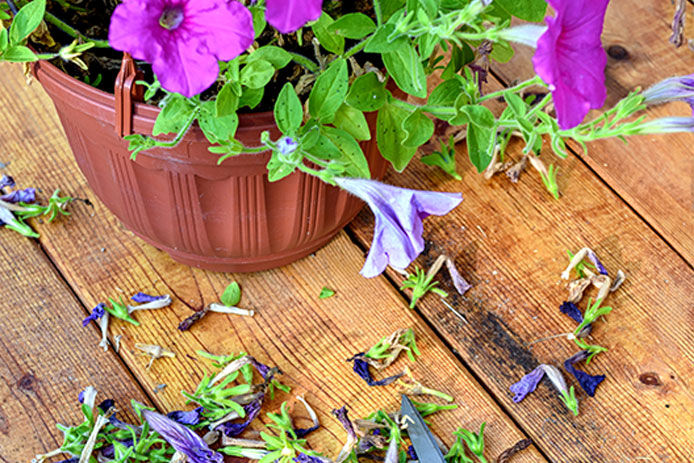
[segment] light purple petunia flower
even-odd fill
[[[535,71],[550,86],[560,129],[569,129],[579,125],[589,110],[602,107],[606,98],[606,92],[604,72],[607,60],[600,38],[602,32],[605,13],[609,0],[547,0],[556,12],[556,17],[546,17],[548,29],[539,39],[533,61]]]
[[[365,263],[360,273],[367,278],[375,277],[383,272],[388,265],[403,270],[424,250],[424,241],[422,237],[423,227],[422,220],[430,215],[444,215],[460,204],[463,196],[459,193],[447,193],[415,190],[400,188],[367,179],[353,178],[335,178],[336,182],[340,187],[365,201],[374,213],[375,220],[373,241]]]
[[[92,309],[92,311],[89,316],[84,319],[82,323],[84,327],[88,326],[90,322],[95,321],[93,322],[98,322],[105,314],[106,305],[104,303],[100,303]]]
[[[266,18],[269,24],[282,33],[286,34],[294,32],[302,27],[308,22],[317,20],[322,15],[322,6],[323,0],[266,0]]]
[[[644,103],[650,105],[655,105],[673,101],[683,101],[689,104],[692,108],[694,116],[694,73],[686,76],[671,77],[660,82],[643,91]]]
[[[138,292],[138,293],[132,296],[130,299],[139,304],[151,302],[160,300],[164,299],[168,297],[167,295],[159,296],[153,296],[142,292]]]
[[[143,418],[147,421],[151,428],[161,435],[175,450],[185,455],[188,459],[188,463],[224,463],[223,455],[210,449],[207,443],[196,433],[184,426],[158,413],[144,409],[142,413]]]
[[[24,189],[15,190],[9,193],[0,196],[0,200],[10,203],[16,204],[20,202],[27,203],[32,203],[36,201],[36,192],[35,188],[26,188]]]
[[[203,407],[199,407],[195,409],[190,411],[175,411],[169,412],[166,416],[170,419],[179,423],[185,425],[193,426],[199,424],[203,411]]]
[[[218,60],[228,61],[243,53],[255,40],[251,12],[238,1],[214,0],[125,0],[114,10],[109,30],[109,43],[114,49],[130,53],[135,59],[148,61],[164,89],[189,97],[199,94],[208,88],[216,81],[219,71]]]
[[[3,175],[0,179],[0,189],[7,187],[13,187],[15,186],[15,182],[13,178],[11,176]]]
[[[289,137],[282,137],[277,143],[277,149],[281,154],[286,155],[293,153],[298,147],[298,143]]]

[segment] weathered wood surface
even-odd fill
[[[41,227],[41,244],[84,304],[90,306],[109,297],[132,294],[140,290],[152,293],[170,293],[176,300],[172,307],[152,313],[139,313],[140,328],[115,322],[111,334],[122,334],[121,357],[148,391],[162,383],[168,386],[152,398],[164,411],[183,407],[182,390],[191,390],[201,377],[207,364],[194,358],[194,352],[200,348],[217,354],[244,351],[254,354],[261,361],[279,366],[285,373],[282,380],[293,387],[293,394],[303,394],[316,408],[325,428],[308,439],[315,447],[332,455],[341,447],[345,433],[330,415],[331,409],[347,404],[355,418],[379,408],[394,409],[400,401],[397,387],[369,388],[354,374],[345,359],[365,349],[397,328],[414,327],[423,356],[413,365],[402,359],[388,371],[394,372],[409,364],[422,383],[453,394],[461,409],[432,417],[434,431],[450,444],[452,431],[461,425],[472,429],[487,421],[487,452],[491,459],[525,436],[493,399],[417,315],[405,308],[405,301],[385,278],[366,280],[357,274],[363,260],[362,251],[343,233],[315,256],[277,270],[247,275],[227,275],[195,270],[174,263],[168,256],[132,237],[90,193],[70,154],[49,101],[37,85],[25,89],[18,68],[3,67],[4,76],[0,86],[0,103],[19,135],[2,141],[4,151],[15,153],[11,172],[23,183],[50,189],[59,185],[66,193],[91,199],[96,204],[93,210],[76,205],[70,222]],[[242,305],[257,310],[254,319],[212,314],[184,334],[175,329],[180,321],[195,310],[217,300],[227,284],[234,279],[243,287]],[[132,350],[135,342],[158,344],[176,351],[176,358],[157,360],[149,371],[145,368],[147,361]],[[534,447],[515,458],[519,461],[545,461]],[[324,301],[317,298],[323,285],[337,289],[337,295]],[[9,104],[12,93],[21,95]]]
[[[147,397],[122,362],[112,352],[106,353],[98,347],[100,335],[95,326],[80,327],[85,311],[36,242],[2,229],[0,252],[0,286],[3,290],[0,302],[0,411],[0,461],[7,463],[28,462],[36,455],[58,448],[62,443],[62,434],[56,427],[56,423],[72,424],[83,421],[76,395],[86,386],[94,385],[100,393],[96,399],[114,398],[123,405],[122,415],[129,416],[127,406],[131,397],[148,404]]]
[[[609,186],[692,265],[694,261],[694,238],[691,232],[694,228],[694,134],[678,134],[669,136],[649,136],[630,138],[628,144],[613,139],[592,143],[587,154],[580,156]],[[621,98],[638,87],[645,88],[668,77],[692,74],[694,70],[694,52],[685,45],[676,50],[668,41],[674,6],[670,1],[646,0],[623,0],[609,4],[602,41],[608,52],[607,80],[608,96],[606,107],[610,107]],[[529,59],[533,52],[532,48],[517,46],[517,56],[508,64],[495,67],[495,72],[507,82],[532,76],[533,71]],[[685,103],[673,103],[666,106],[650,108],[648,117],[691,116],[691,110]],[[694,31],[690,4],[686,31],[691,38]],[[580,148],[572,143],[575,152],[580,152]]]

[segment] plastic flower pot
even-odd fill
[[[310,254],[322,247],[356,216],[364,205],[360,200],[311,176],[297,172],[277,182],[268,182],[266,168],[270,153],[237,155],[217,166],[217,156],[207,151],[210,144],[195,125],[176,148],[144,151],[133,161],[122,136],[132,133],[150,134],[159,111],[157,107],[133,101],[135,70],[132,60],[126,57],[116,83],[115,95],[94,88],[66,74],[48,62],[39,62],[33,65],[33,72],[53,102],[78,165],[94,193],[125,226],[144,241],[166,252],[176,261],[199,268],[227,272],[247,272],[268,269],[287,264]],[[248,146],[257,145],[262,131],[269,130],[275,138],[279,134],[271,112],[241,114],[237,138]],[[375,145],[375,113],[366,115],[374,136],[362,145],[374,178],[382,178],[388,166]]]

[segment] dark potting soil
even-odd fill
[[[119,2],[115,0],[47,0],[47,11],[85,36],[93,39],[107,40],[111,14]],[[108,48],[92,48],[80,56],[88,69],[84,70],[72,62],[66,62],[59,58],[52,60],[53,64],[71,76],[104,91],[113,93],[115,78],[121,66],[122,53]],[[275,44],[287,50],[315,59],[315,51],[312,44],[313,34],[309,27],[301,30],[302,38],[301,45],[297,39],[297,34],[279,35],[269,24],[263,33],[257,40],[258,45]],[[287,81],[296,84],[305,72],[298,64],[291,62],[288,66],[278,71],[272,81],[266,86],[263,100],[252,112],[258,112],[272,110],[276,96]],[[41,52],[56,52],[63,46],[72,42],[73,38],[52,24],[47,23],[47,29],[32,36],[32,45]],[[323,9],[334,18],[352,12],[362,12],[375,19],[372,0],[343,1],[339,0],[325,0]],[[368,61],[378,67],[383,66],[379,55],[360,53],[354,57],[362,65]],[[150,66],[144,62],[137,62],[137,66],[145,75],[144,81],[153,81],[153,74]],[[217,84],[202,94],[202,100],[212,99],[221,87]],[[346,49],[358,42],[346,40]],[[160,95],[149,102],[156,104]],[[330,53],[321,49],[324,56]],[[245,107],[241,112],[248,111]]]

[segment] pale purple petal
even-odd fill
[[[361,274],[369,279],[383,272],[388,265],[400,269],[406,268],[424,249],[424,242],[422,237],[423,227],[422,219],[430,215],[445,215],[462,201],[462,196],[458,193],[446,193],[422,191],[400,188],[367,179],[347,178],[337,178],[336,183],[342,188],[365,201],[374,213],[375,219],[373,242]]]
[[[655,105],[675,101],[683,101],[691,105],[694,116],[694,73],[686,76],[671,77],[660,82],[643,91],[644,103],[650,105]]]
[[[7,187],[13,187],[15,186],[15,182],[13,178],[11,176],[3,175],[0,179],[0,189]]]
[[[161,296],[153,296],[142,292],[138,292],[138,293],[131,297],[131,299],[135,302],[139,304],[151,302],[167,298],[167,295]]]
[[[516,404],[521,401],[530,393],[534,391],[544,375],[543,367],[539,366],[526,375],[518,382],[510,386],[510,390],[514,395],[513,400]]]
[[[605,13],[609,0],[547,0],[556,12],[556,17],[546,17],[548,29],[539,39],[533,61],[536,73],[550,86],[557,113],[557,117],[560,128],[569,129],[581,123],[583,119],[590,109],[601,108],[606,98],[606,92],[604,72],[607,60],[600,38],[603,26]]]
[[[223,455],[210,449],[207,443],[196,433],[182,425],[158,413],[144,409],[142,413],[143,418],[147,421],[151,428],[161,435],[174,449],[186,455],[189,463],[223,463]]]
[[[323,0],[266,0],[266,18],[269,24],[280,32],[284,34],[292,33],[302,27],[308,22],[317,20],[322,15],[322,6]]]
[[[21,202],[26,203],[32,203],[36,201],[36,190],[32,188],[23,189],[15,190],[9,193],[0,196],[0,200],[10,203],[17,203]]]

